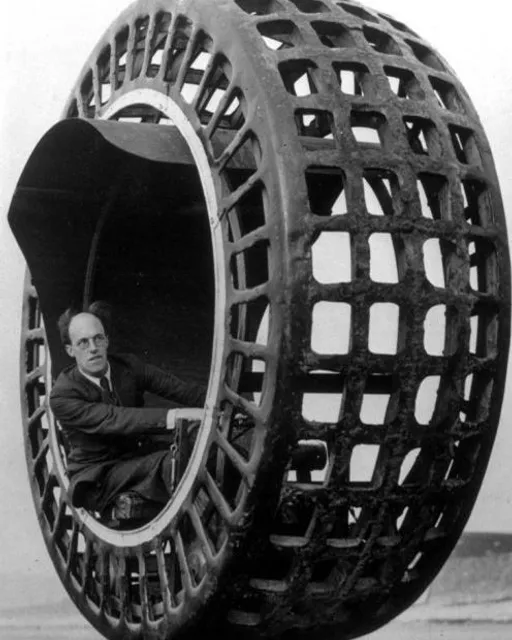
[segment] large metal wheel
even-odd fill
[[[353,638],[379,627],[410,605],[439,571],[466,523],[485,472],[500,415],[509,345],[510,276],[504,213],[490,150],[477,115],[463,87],[440,56],[405,25],[350,1],[316,0],[140,0],[126,10],[103,37],[82,70],[63,117],[176,127],[191,151],[203,192],[210,231],[215,279],[215,324],[206,413],[190,464],[172,502],[144,527],[121,532],[106,528],[89,513],[69,506],[64,455],[47,402],[52,373],[43,363],[45,336],[35,288],[27,281],[23,324],[22,391],[28,465],[39,519],[54,564],[73,601],[96,628],[110,639],[197,637],[208,630],[241,638],[290,635]],[[299,440],[303,448],[320,442],[327,452],[325,468],[305,474],[289,462]],[[251,426],[241,434],[234,413],[244,414]],[[93,270],[89,270],[85,298],[94,292]]]

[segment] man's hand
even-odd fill
[[[167,414],[166,419],[166,428],[169,430],[174,430],[176,426],[176,422],[178,419],[191,420],[202,420],[204,415],[204,409],[196,408],[178,408],[176,409],[170,409]]]
[[[167,430],[174,430],[176,426],[176,409],[171,409],[167,412],[166,421],[166,426]]]

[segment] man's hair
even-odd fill
[[[80,310],[75,307],[71,307],[65,310],[59,318],[57,322],[61,340],[64,346],[70,344],[69,327],[73,318],[80,313],[84,313],[85,312],[93,315],[100,320],[107,336],[110,334],[111,314],[111,308],[109,304],[103,301],[95,301],[88,306],[90,307]]]

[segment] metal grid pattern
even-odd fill
[[[264,635],[277,635],[290,628],[317,629],[353,637],[377,627],[406,607],[427,585],[448,555],[470,512],[486,466],[499,415],[508,347],[509,277],[504,217],[488,143],[465,91],[442,58],[402,23],[353,3],[327,0],[221,0],[213,9],[204,1],[177,3],[170,1],[139,2],[124,13],[102,40],[81,73],[64,115],[97,119],[122,96],[144,86],[168,95],[183,109],[204,144],[218,188],[219,218],[227,249],[230,282],[224,319],[228,341],[223,380],[216,399],[220,417],[195,488],[173,524],[150,544],[121,551],[103,542],[67,505],[50,447],[43,407],[31,395],[43,382],[32,355],[27,360],[26,406],[29,467],[34,470],[36,502],[54,561],[69,591],[84,613],[108,637],[136,637],[140,630],[169,637],[207,601],[224,610],[240,635],[251,628]],[[327,453],[327,468],[306,477],[285,463],[298,440],[324,443]],[[119,121],[170,124],[162,111],[143,104],[131,104],[113,115]],[[34,313],[26,311],[27,345],[41,337]],[[249,419],[250,427],[241,431],[232,416],[237,412]],[[210,607],[204,620],[222,627]],[[211,588],[219,577],[223,586],[211,599]],[[320,265],[327,251],[333,258],[327,270]]]
[[[487,145],[466,94],[440,57],[405,27],[351,3],[303,2],[268,4],[268,15],[253,15],[254,3],[240,1],[239,6],[251,14],[267,46],[272,48],[296,123],[311,214],[305,216],[309,233],[303,244],[313,252],[313,269],[304,264],[308,309],[302,332],[311,338],[298,363],[305,380],[294,385],[297,391],[304,385],[302,407],[296,407],[300,438],[326,441],[331,460],[319,482],[306,485],[289,480],[283,487],[280,510],[265,551],[270,566],[260,565],[249,583],[254,597],[251,610],[241,608],[232,616],[238,623],[264,624],[283,630],[292,622],[298,626],[322,625],[326,615],[348,631],[357,611],[377,618],[418,595],[426,575],[431,574],[460,529],[490,437],[490,410],[498,372],[498,323],[509,323],[501,295],[508,286],[506,251],[501,243],[502,221],[496,219]],[[315,244],[328,235],[345,243],[336,258],[346,264],[342,280],[317,281],[314,265]],[[315,420],[310,378],[317,378],[315,393],[320,401],[336,379],[338,411],[327,421]],[[428,315],[434,313],[443,325],[444,341],[428,335]],[[344,334],[331,349],[317,337],[334,325]],[[364,419],[365,402],[380,406],[379,415]],[[372,335],[382,331],[390,333],[372,349]],[[363,459],[374,464],[358,473]],[[386,316],[393,315],[393,327],[386,327]],[[279,7],[287,13],[288,21],[282,20]]]
[[[276,66],[287,93],[301,146],[310,214],[304,216],[309,234],[303,240],[306,253],[311,247],[313,266],[304,264],[303,337],[311,337],[298,362],[303,377],[293,386],[298,394],[303,384],[302,407],[295,407],[300,439],[326,442],[331,460],[319,481],[304,485],[289,474],[282,490],[281,505],[265,553],[274,561],[259,566],[249,582],[254,598],[251,610],[241,608],[232,618],[241,624],[270,624],[274,633],[292,622],[298,626],[322,625],[328,608],[330,621],[350,630],[350,619],[362,610],[376,618],[412,599],[459,532],[488,445],[491,409],[503,369],[498,363],[499,323],[509,324],[502,295],[508,284],[506,250],[501,241],[504,220],[497,220],[488,147],[468,97],[443,60],[404,26],[352,3],[306,2],[269,3],[254,16],[255,4],[241,0],[237,4],[251,15],[267,46],[274,50]],[[338,241],[339,276],[320,283],[315,276],[315,247],[327,236]],[[321,403],[337,379],[336,408],[330,420],[315,419],[315,394]],[[444,339],[429,333],[429,313],[441,326]],[[338,326],[337,344],[325,344],[322,335]],[[374,405],[373,416],[365,420],[365,404]],[[373,468],[358,469],[365,460]]]

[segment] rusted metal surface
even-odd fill
[[[500,414],[509,344],[510,277],[504,213],[489,145],[467,93],[444,60],[404,24],[355,3],[326,0],[192,0],[185,2],[156,0],[134,3],[111,27],[88,60],[67,104],[64,117],[103,118],[154,126],[170,125],[164,112],[152,104],[122,99],[144,89],[173,98],[202,142],[214,181],[230,276],[223,323],[227,338],[216,406],[221,412],[191,496],[170,526],[150,543],[120,549],[86,527],[68,506],[58,475],[45,467],[49,433],[39,418],[45,410],[26,405],[30,468],[46,469],[33,486],[50,553],[68,590],[88,619],[108,638],[170,638],[181,629],[192,637],[210,630],[240,638],[273,636],[353,638],[379,627],[413,602],[433,579],[453,547],[471,511],[487,465]],[[328,467],[307,477],[287,465],[298,440],[321,442],[327,451]],[[330,277],[319,270],[315,255],[334,245]],[[27,361],[28,390],[41,381],[36,362]],[[30,313],[25,314],[28,340],[40,326]],[[198,546],[202,548],[199,574],[188,565]],[[364,475],[358,471],[359,454],[374,461]],[[336,325],[334,347],[317,338],[331,332]],[[228,164],[245,168],[235,176],[228,171]],[[245,415],[244,428],[233,418],[236,413]],[[441,340],[432,334],[432,324],[441,330]],[[367,404],[381,407],[368,417]]]

